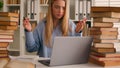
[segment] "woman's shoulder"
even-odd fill
[[[45,26],[46,21],[45,17],[44,19],[40,20],[38,24],[38,26],[42,26],[40,27]]]
[[[43,19],[38,22],[40,23],[37,23],[36,29],[39,30],[43,30],[45,27],[46,19]]]
[[[74,21],[71,19],[68,20],[69,24],[70,25],[75,25]]]
[[[73,20],[72,19],[68,19],[69,23],[73,23]]]

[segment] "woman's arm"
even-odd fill
[[[25,41],[26,46],[26,50],[30,52],[38,51],[38,50],[41,46],[42,44],[43,46],[42,39],[42,35],[43,31],[42,33],[43,29],[43,25],[44,27],[43,22],[40,22],[36,27],[33,32],[31,31],[29,31],[25,30],[25,37],[26,43]]]
[[[34,31],[35,32],[31,32],[25,31],[25,35],[26,43],[25,41],[26,46],[26,50],[30,52],[32,52],[37,51],[40,45],[39,41],[40,43],[37,30],[36,28]]]

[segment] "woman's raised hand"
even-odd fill
[[[32,28],[31,25],[29,21],[29,18],[24,18],[23,22],[23,26],[26,30],[30,32],[31,30],[32,32]]]
[[[84,27],[86,23],[86,18],[82,19],[84,20],[78,22],[76,25],[76,30],[75,28],[76,33],[78,33],[83,30]]]

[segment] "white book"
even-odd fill
[[[120,53],[120,43],[114,43],[114,47],[118,53],[119,51]]]
[[[13,39],[0,39],[0,42],[13,42]]]
[[[115,24],[117,25],[113,25],[113,27],[117,27],[120,28],[120,24]]]
[[[118,39],[120,39],[120,33],[118,36]]]

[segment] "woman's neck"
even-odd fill
[[[59,22],[59,20],[55,20],[54,18],[53,23],[53,27],[56,28]]]

